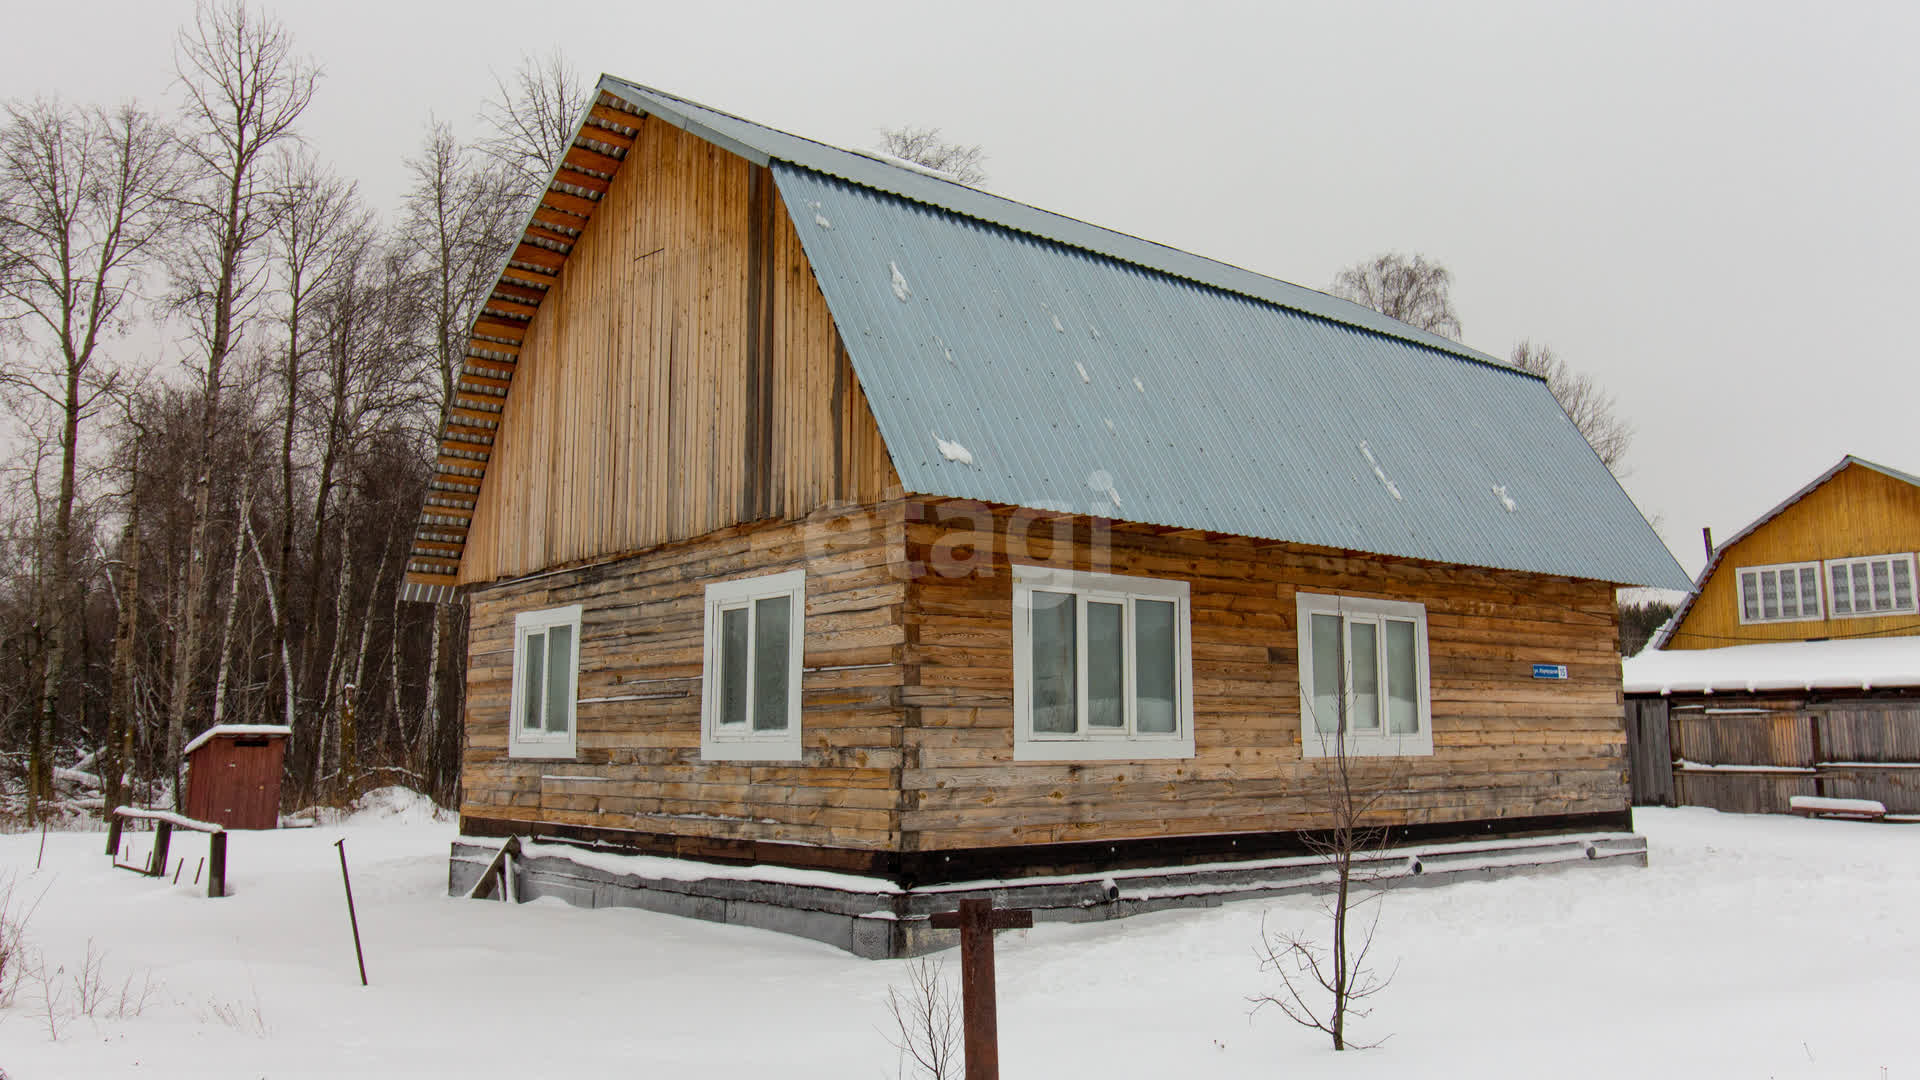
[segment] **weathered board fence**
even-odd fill
[[[1787,813],[1795,795],[1878,801],[1894,814],[1920,814],[1920,698],[1910,693],[1871,698],[1825,699],[1813,694],[1725,694],[1628,697],[1626,709],[1631,790],[1635,805],[1694,805],[1734,812]]]

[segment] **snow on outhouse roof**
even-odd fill
[[[602,88],[641,109],[770,166],[905,487],[912,491],[1407,557],[1674,588],[1686,587],[1686,575],[1539,380],[1467,347],[1330,296],[767,127],[610,77]]]
[[[1396,556],[1668,588],[1688,588],[1687,576],[1538,379],[1485,354],[1334,297],[968,187],[923,170],[815,142],[607,75],[573,149],[556,171],[546,203],[587,220],[623,158],[628,116],[650,115],[772,170],[903,485],[908,491]],[[449,430],[409,567],[410,598],[450,600],[467,524],[530,309],[563,264],[572,241],[530,219],[527,237],[507,262],[502,285],[478,320],[455,412],[472,435]]]

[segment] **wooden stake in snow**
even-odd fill
[[[1031,910],[994,910],[989,899],[963,899],[958,911],[936,913],[930,918],[933,928],[961,930],[965,1073],[966,1080],[998,1080],[997,1011],[993,931],[1004,928],[1030,928],[1033,924]]]
[[[361,942],[357,926],[357,921],[352,894],[347,862],[344,850],[344,837],[335,843],[339,854],[345,892],[361,981],[363,987],[368,985]]]
[[[48,828],[48,824],[43,818],[42,825],[42,835],[40,839],[39,852],[36,861],[36,873],[40,870],[43,862],[46,839]]]

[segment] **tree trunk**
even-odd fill
[[[250,528],[253,492],[250,477],[241,496],[233,537],[233,556],[230,566],[230,581],[223,618],[218,673],[212,709],[212,724],[218,725],[224,722],[226,714],[225,702],[231,674],[234,629],[242,579],[241,570],[245,551],[244,532]]]
[[[289,642],[282,634],[276,640],[282,672],[283,707],[284,711],[282,723],[290,729],[294,727],[296,714],[293,673]],[[277,624],[283,625],[276,598],[276,584],[272,579],[250,520],[245,523],[246,539],[254,554],[258,568],[263,580],[264,589],[271,616]]]
[[[125,565],[115,637],[112,699],[106,745],[101,771],[103,780],[104,810],[108,811],[122,803],[123,778],[130,762],[133,730],[136,725],[133,715],[135,691],[135,643],[139,631],[138,624],[141,563],[140,526],[140,504],[138,488],[138,458],[136,454],[127,517],[120,546]]]

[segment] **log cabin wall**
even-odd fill
[[[528,328],[457,578],[463,585],[530,573],[550,566],[702,536],[745,520],[796,519],[833,502],[876,503],[898,486],[891,463],[769,171],[649,116],[604,199]]]
[[[1669,638],[1667,649],[1700,649],[1773,641],[1794,641],[1831,637],[1912,634],[1918,621],[1912,614],[1742,624],[1739,611],[1739,568],[1920,550],[1920,488],[1854,463],[1719,554],[1716,567]],[[1823,613],[1830,614],[1830,588],[1823,569]]]
[[[897,849],[904,605],[903,541],[883,506],[794,523],[738,526],[622,559],[474,590],[472,596],[462,813],[465,832],[551,832],[548,826],[629,831],[620,842],[677,854],[730,856],[835,865],[827,851]],[[700,718],[705,585],[795,568],[807,571],[802,698],[803,761],[789,764],[702,762]],[[516,613],[577,603],[583,605],[579,649],[576,760],[512,760],[506,750]],[[753,852],[752,843],[817,846],[791,849],[785,856]]]
[[[1085,517],[1073,519],[1073,544],[1052,544],[1055,517],[1004,508],[989,512],[929,499],[915,504],[907,534],[909,563],[972,567],[964,577],[924,571],[913,578],[906,617],[903,850],[911,852],[1326,827],[1311,796],[1316,768],[1303,761],[1295,632],[1295,590],[1418,602],[1427,606],[1435,753],[1365,765],[1400,772],[1381,806],[1393,821],[1410,825],[1624,812],[1629,803],[1614,590],[1607,583],[1394,559],[1118,523],[1101,539]],[[1191,590],[1196,757],[1186,760],[1073,764],[1014,761],[1012,588],[1007,550],[1018,543],[1026,556],[1017,561],[1189,581]],[[1534,681],[1534,662],[1568,663],[1567,681]],[[1089,556],[1104,545],[1104,567]]]

